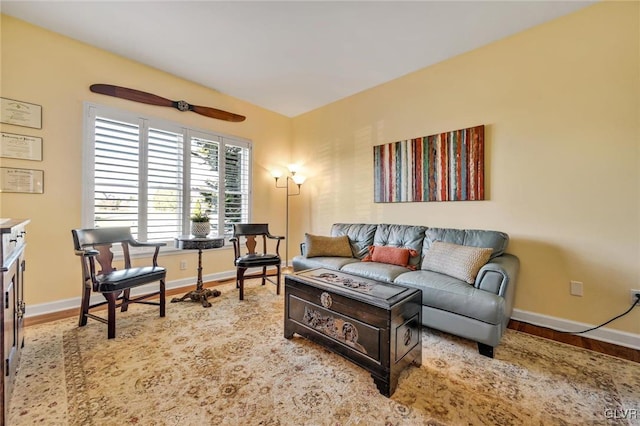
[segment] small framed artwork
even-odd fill
[[[42,107],[39,105],[6,98],[0,98],[0,122],[20,126],[38,129],[42,129]]]
[[[38,137],[1,132],[0,135],[0,157],[38,161],[42,161],[42,147],[43,139]]]
[[[42,170],[12,168],[0,167],[0,192],[23,193],[27,193],[42,194],[44,191],[44,171]]]

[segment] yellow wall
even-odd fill
[[[594,6],[358,94],[293,119],[294,158],[302,158],[311,176],[298,205],[303,213],[298,229],[327,235],[333,222],[405,223],[441,227],[492,229],[506,231],[511,237],[509,251],[521,257],[521,270],[516,292],[516,309],[592,324],[602,322],[629,308],[629,289],[640,289],[640,2],[607,2]],[[486,124],[486,202],[373,204],[372,146],[481,124]],[[640,307],[630,314],[607,327],[640,334]],[[569,280],[584,282],[584,297],[569,295]]]
[[[29,218],[27,256],[26,291],[25,298],[29,305],[80,297],[79,260],[74,256],[70,229],[81,226],[82,156],[83,102],[88,101],[164,119],[202,129],[244,137],[253,141],[253,192],[253,220],[270,222],[274,233],[284,233],[284,199],[279,191],[272,188],[273,180],[269,172],[275,164],[284,165],[289,163],[291,119],[260,108],[157,70],[78,42],[2,14],[1,27],[1,96],[41,105],[43,110],[43,129],[39,130],[2,124],[2,131],[43,137],[43,162],[1,159],[3,167],[44,169],[45,194],[0,194],[0,217]],[[193,104],[211,106],[245,115],[248,119],[240,124],[211,119],[189,112],[182,113],[175,109],[150,106],[91,93],[88,87],[94,83],[110,83],[138,89],[176,100],[183,99]],[[168,268],[168,281],[195,275],[197,252],[190,251],[163,258],[161,264]],[[233,270],[233,251],[227,250],[208,251],[203,254],[204,274]],[[178,267],[180,258],[188,261],[189,269],[181,272]]]
[[[522,264],[516,295],[517,309],[592,324],[608,319],[629,306],[629,288],[640,288],[640,3],[607,1],[292,119],[3,15],[1,22],[1,96],[41,104],[44,114],[42,131],[4,125],[2,131],[39,136],[44,138],[44,161],[38,162],[2,159],[2,166],[44,169],[45,194],[0,194],[0,217],[31,217],[27,253],[29,263],[26,299],[29,305],[79,297],[78,264],[72,252],[70,229],[81,225],[82,102],[89,101],[251,139],[254,143],[254,220],[271,222],[274,233],[284,234],[284,190],[274,190],[270,169],[300,160],[308,177],[299,197],[291,197],[290,255],[294,255],[305,231],[326,234],[333,222],[405,223],[441,227],[496,229],[511,234],[510,251],[519,256]],[[486,201],[478,202],[373,204],[372,146],[471,126],[486,124]],[[166,108],[148,106],[89,93],[88,86],[97,82],[118,84],[201,105],[213,106],[248,116],[245,123],[228,123]],[[205,252],[205,274],[231,270],[232,256],[228,250]],[[172,281],[194,275],[192,271],[179,271],[178,261],[186,256],[193,267],[196,255],[179,254],[162,259]],[[640,308],[608,327],[640,334]],[[569,280],[584,281],[585,297],[569,296]]]

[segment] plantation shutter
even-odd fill
[[[129,226],[135,238],[145,241],[172,241],[176,236],[190,234],[190,217],[198,206],[209,215],[212,235],[231,236],[233,231],[233,223],[250,221],[251,141],[188,128],[180,125],[86,103],[87,124],[83,166],[83,227]]]
[[[195,211],[198,202],[201,209],[205,210],[209,216],[213,234],[229,236],[233,235],[233,223],[249,222],[249,170],[250,152],[248,144],[226,138],[217,141],[201,137],[191,137],[191,151],[190,212]],[[221,173],[225,174],[223,186],[220,180]],[[220,156],[220,151],[224,147],[224,157]]]
[[[94,199],[94,222],[96,227],[123,226],[130,226],[133,235],[137,235],[138,210],[139,153],[139,128],[137,124],[123,122],[96,116],[95,123]]]
[[[147,155],[147,221],[146,240],[170,240],[182,234],[181,212],[182,160],[182,146],[183,138],[182,134],[151,128],[149,131]]]
[[[232,142],[226,141],[225,148],[225,177],[224,198],[225,214],[224,231],[225,235],[233,235],[233,223],[248,222],[249,192],[249,160],[250,151],[248,147]]]
[[[201,209],[206,212],[210,219],[211,228],[212,234],[218,234],[219,222],[219,142],[204,138],[198,137],[191,137],[191,159],[190,198],[190,210],[191,214],[196,210],[198,202]]]

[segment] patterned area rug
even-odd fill
[[[130,424],[155,425],[536,425],[640,424],[640,364],[508,330],[492,361],[478,354],[475,343],[431,330],[423,330],[423,366],[406,369],[392,398],[381,396],[369,374],[349,361],[297,336],[289,341],[283,337],[283,296],[276,296],[273,286],[262,287],[255,281],[246,286],[245,301],[240,302],[233,285],[220,287],[223,295],[213,300],[211,309],[189,302],[167,305],[167,317],[159,319],[156,307],[135,305],[126,313],[118,313],[117,339],[106,340],[106,325],[90,320],[87,326],[79,329],[75,318],[29,327],[9,414],[9,425],[117,425]]]

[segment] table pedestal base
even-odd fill
[[[198,264],[196,289],[187,293],[179,298],[172,298],[171,303],[181,302],[189,299],[194,302],[201,302],[204,308],[211,307],[211,303],[208,302],[207,298],[220,296],[221,292],[219,290],[204,288],[202,274],[202,249],[207,247],[210,242],[215,240],[206,238],[200,239],[192,239],[188,237],[185,239],[177,239],[181,242],[187,241],[190,243],[189,248],[198,248]]]
[[[202,288],[197,289],[189,292],[179,298],[172,298],[171,303],[181,302],[189,299],[194,302],[202,302],[202,307],[210,307],[211,303],[208,302],[207,298],[212,297],[216,297],[220,296],[221,292],[214,289]]]

